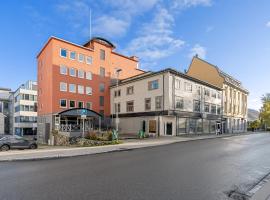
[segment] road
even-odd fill
[[[270,134],[256,134],[224,138],[203,140],[184,142],[161,146],[127,151],[115,152],[93,155],[50,160],[10,162],[4,162],[0,163],[0,200],[27,200],[31,199],[52,200],[56,199],[73,200],[148,200],[210,200],[229,199],[228,194],[232,191],[236,189],[240,192],[245,192],[253,185],[265,175],[270,172]]]

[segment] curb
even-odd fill
[[[158,143],[146,144],[147,145],[141,144],[143,146],[123,147],[116,145],[106,145],[106,147],[114,146],[117,148],[115,149],[102,150],[99,152],[86,152],[73,155],[60,155],[64,153],[61,153],[50,156],[44,156],[29,158],[13,158],[0,160],[0,164],[2,162],[22,161],[28,161],[47,160],[56,159],[74,157],[80,156],[93,155],[105,153],[110,153],[117,152],[128,151],[145,148],[151,148],[159,146],[167,145],[172,144],[184,142],[189,142],[193,141],[206,140],[213,139],[226,138],[238,136],[251,135],[255,133],[247,133],[243,134],[237,134],[223,135],[214,137],[196,138],[197,137],[191,138],[186,138],[184,137],[182,138],[187,140],[171,141],[166,141],[162,143]],[[75,148],[74,150],[80,150]],[[87,147],[90,148],[94,148],[92,147]],[[128,143],[123,143],[126,144]]]

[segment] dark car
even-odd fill
[[[36,149],[38,146],[36,141],[34,140],[28,140],[22,137],[15,135],[0,135],[0,151],[7,151],[11,149]]]

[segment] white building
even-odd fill
[[[113,123],[116,124],[117,120],[114,120],[118,111],[119,119],[119,132],[123,134],[136,134],[142,129],[146,134],[165,135],[177,135],[191,133],[215,133],[221,130],[221,117],[222,93],[221,88],[212,85],[179,72],[172,69],[166,69],[161,71],[153,73],[151,72],[136,76],[123,80],[119,81],[119,86],[111,86],[110,94]]]
[[[36,135],[37,127],[37,82],[33,81],[27,81],[26,83],[22,85],[14,92],[13,97],[13,129],[13,134],[22,135],[20,136]]]
[[[11,89],[7,88],[0,88],[0,134],[6,134],[10,133],[10,118],[11,114],[10,112],[11,104],[10,97],[12,94]]]

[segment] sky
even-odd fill
[[[79,44],[85,43],[92,36],[104,37],[116,45],[116,51],[128,55],[135,55],[140,58],[140,69],[156,71],[170,66],[182,72],[188,68],[193,56],[197,54],[201,58],[215,65],[242,82],[243,86],[249,90],[248,107],[258,110],[261,106],[260,97],[269,91],[270,81],[270,0],[172,0],[168,1],[162,0],[47,0],[33,1],[10,0],[0,3],[0,87],[15,89],[20,85],[28,80],[36,80],[37,72],[36,56],[51,35]],[[90,24],[90,9],[92,19]]]

